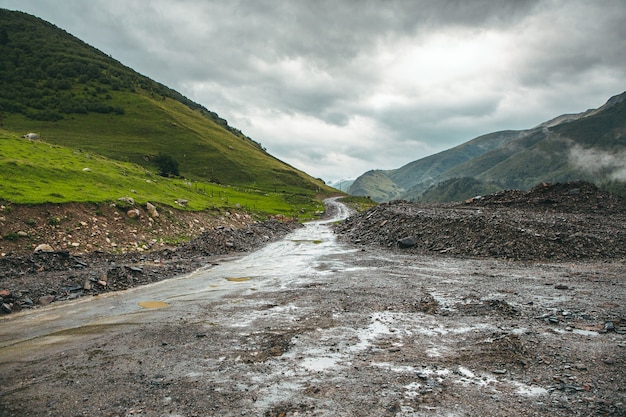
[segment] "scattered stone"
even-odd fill
[[[28,233],[23,231],[18,231],[17,234],[20,237],[28,237]]]
[[[406,238],[399,239],[398,242],[397,241],[399,247],[404,249],[414,247],[415,245],[415,240],[409,237],[404,237]]]
[[[2,303],[0,306],[0,310],[6,313],[11,313],[12,311],[12,305],[6,303]]]
[[[603,329],[606,332],[616,331],[615,324],[612,322],[614,321],[609,321],[605,322]]]
[[[159,214],[156,207],[152,204],[148,202],[146,204],[146,209],[148,212],[150,216],[154,218],[159,217]]]
[[[36,133],[31,132],[22,136],[23,138],[31,140],[38,140],[40,139],[40,135]]]
[[[139,218],[141,214],[139,210],[137,209],[131,209],[127,211],[127,216],[132,219],[135,218]]]
[[[55,297],[52,295],[45,295],[47,296],[43,296],[38,299],[38,303],[43,306],[49,305],[50,303],[54,301]]]
[[[186,207],[188,204],[188,200],[186,199],[179,199],[175,200],[175,203],[182,207]]]
[[[503,375],[507,373],[507,370],[505,369],[497,369],[492,371],[494,374]]]
[[[119,200],[118,201],[129,204],[129,205],[134,206],[135,204],[135,200],[131,197],[121,197],[117,199]]]
[[[612,358],[607,358],[602,361],[607,365],[613,365],[615,364],[615,360]]]
[[[570,288],[566,285],[560,284],[556,284],[554,288],[558,290],[567,290]]]
[[[71,294],[94,294],[131,288],[185,273],[215,262],[209,256],[251,251],[280,238],[299,227],[300,223],[271,220],[256,223],[250,215],[240,215],[238,222],[211,215],[203,216],[197,213],[170,210],[167,217],[162,219],[155,228],[146,229],[148,221],[123,222],[124,212],[132,207],[116,201],[117,204],[90,205],[76,204],[34,207],[15,205],[9,210],[8,205],[0,206],[0,212],[7,222],[1,222],[0,288],[14,291],[10,296],[0,297],[0,303],[13,304],[12,313],[22,306],[40,307],[39,297],[51,295],[54,300],[66,299]],[[30,247],[21,239],[2,239],[3,235],[8,235],[15,224],[32,224],[31,219],[36,219],[36,225],[27,230],[29,235],[46,241],[37,241]],[[174,236],[196,236],[191,242],[166,244],[156,236]],[[80,285],[80,290],[68,291],[68,277]],[[79,244],[84,253],[71,253],[73,243]],[[137,207],[143,217],[148,218],[147,206]],[[220,230],[214,229],[221,224]],[[121,212],[120,207],[127,207]]]
[[[33,251],[33,253],[38,253],[42,252],[49,253],[54,252],[54,249],[48,244],[39,244]]]
[[[383,203],[364,212],[350,217],[335,227],[339,239],[384,248],[400,248],[399,240],[412,236],[415,242],[414,246],[401,248],[412,253],[495,258],[526,261],[533,260],[570,260],[601,259],[614,260],[626,258],[626,236],[610,232],[623,229],[624,199],[600,190],[591,183],[575,182],[562,184],[542,184],[529,191],[507,190],[477,199],[472,199],[469,203],[429,204],[398,201]],[[577,189],[578,194],[568,194],[571,189]],[[558,289],[573,290],[567,286],[559,286]]]

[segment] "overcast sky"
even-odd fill
[[[626,91],[626,0],[509,0],[327,0],[0,0],[0,7],[27,12],[52,23],[139,72],[174,89],[215,112],[267,148],[271,155],[326,181],[357,176],[370,169],[391,169],[462,143],[477,136],[499,130],[529,128],[563,113],[576,113],[601,106],[611,96]]]

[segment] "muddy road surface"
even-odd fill
[[[312,223],[247,256],[216,258],[212,264],[187,275],[145,286],[4,316],[0,320],[0,416],[509,416],[626,415],[626,359],[624,263],[603,261],[544,263],[421,255],[338,242],[331,226],[337,220],[348,215],[343,206],[333,203],[336,219]]]

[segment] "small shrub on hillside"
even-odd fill
[[[20,237],[17,233],[13,232],[10,232],[3,236],[3,238],[4,240],[15,241]]]
[[[157,166],[160,175],[165,177],[172,176],[179,176],[179,163],[172,156],[164,154],[159,153],[156,157],[154,157],[153,161]]]

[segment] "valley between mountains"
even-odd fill
[[[0,416],[52,415],[153,416],[436,416],[449,415],[518,416],[625,415],[626,312],[624,283],[626,214],[623,201],[584,183],[544,184],[528,192],[505,192],[455,205],[421,205],[398,202],[381,205],[360,214],[348,213],[343,205],[328,200],[327,219],[295,227],[270,223],[247,228],[218,229],[231,252],[213,253],[208,234],[196,241],[193,250],[172,249],[171,265],[203,264],[193,272],[123,291],[91,293],[84,289],[65,289],[67,294],[82,292],[82,296],[2,316],[0,330]],[[148,252],[136,259],[104,257],[99,261],[69,253],[66,274],[87,277],[93,268],[122,269],[133,278],[154,274]],[[252,249],[255,237],[274,241],[251,253],[235,253],[235,249]],[[25,274],[46,281],[45,261],[33,257],[44,270]],[[500,252],[490,252],[490,242],[513,241]],[[462,234],[442,226],[451,219],[464,226]],[[544,225],[568,223],[553,234]],[[428,229],[437,244],[423,245]]]

